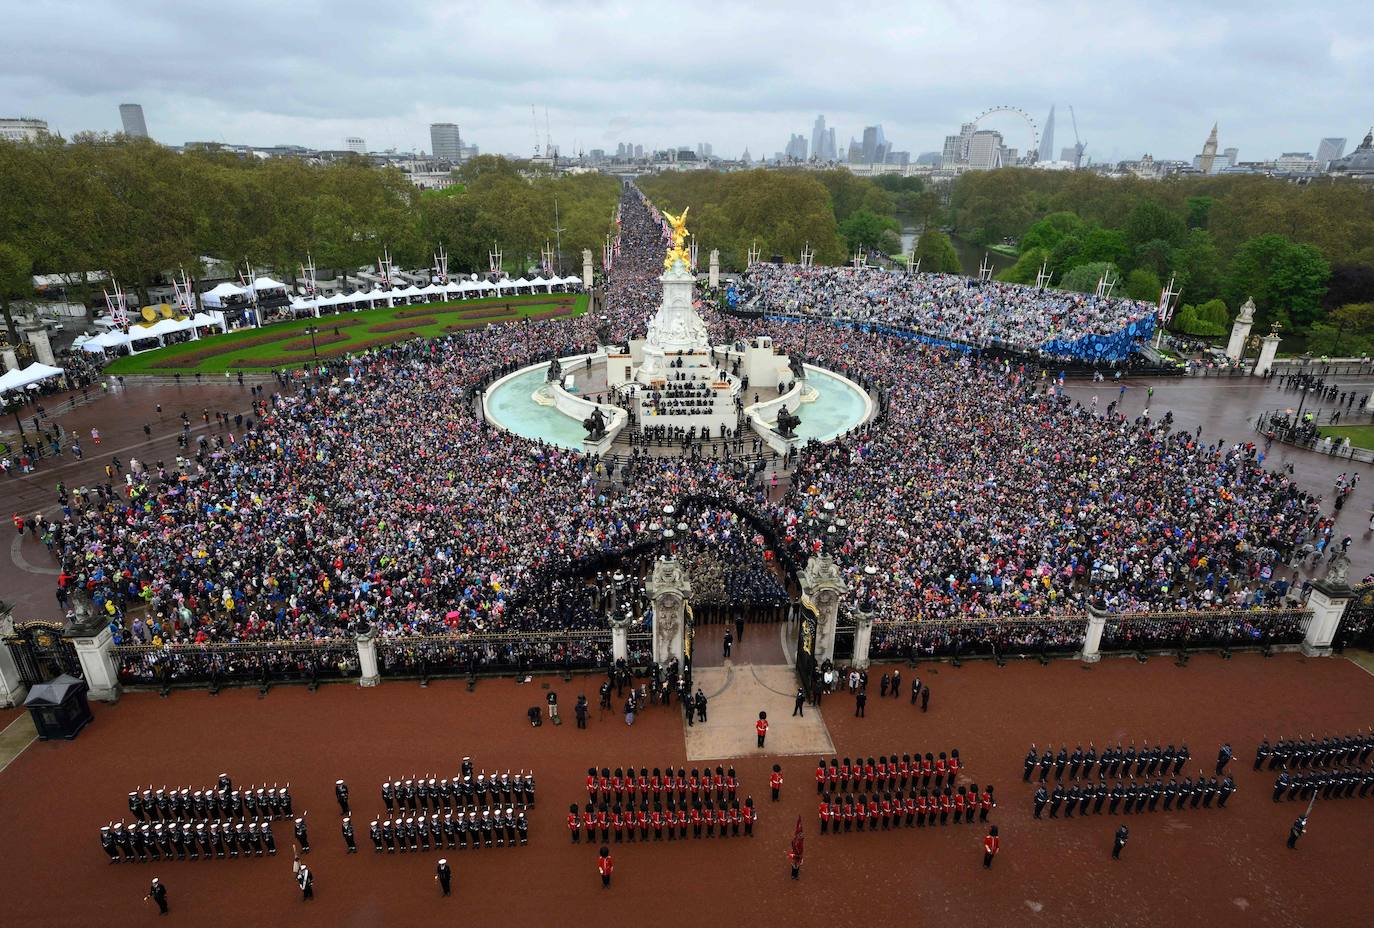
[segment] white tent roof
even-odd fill
[[[496,283],[495,286],[498,289],[513,288],[517,286],[517,282],[504,277],[503,279]]]
[[[487,280],[482,280],[475,283],[475,290],[487,290],[498,289],[499,286]]]
[[[576,276],[568,276],[562,280],[562,283],[567,284],[571,283],[576,284],[581,284],[582,280]]]
[[[62,369],[39,363],[34,363],[22,369],[9,371],[0,377],[0,393],[21,389],[30,384],[56,376],[61,376],[65,373]]]
[[[318,301],[314,299],[293,298],[291,301],[291,307],[294,309],[313,309],[318,305]]]
[[[340,291],[318,300],[318,305],[323,306],[332,306],[349,301],[349,297],[344,294]]]
[[[244,295],[248,292],[246,289],[226,281],[218,285],[203,295],[208,296],[212,296],[220,298],[227,296],[238,295]]]
[[[445,286],[437,284],[430,284],[425,287],[420,289],[420,293],[425,295],[436,294],[442,294],[448,291]]]
[[[357,291],[347,296],[346,300],[350,302],[370,301],[385,296],[378,291]]]
[[[413,285],[410,285],[401,290],[393,291],[391,295],[409,298],[410,297],[424,295],[424,291]]]
[[[282,289],[286,289],[286,285],[275,280],[269,277],[264,276],[254,280],[253,284],[254,290]]]

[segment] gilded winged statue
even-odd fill
[[[664,264],[665,270],[671,268],[675,260],[681,259],[685,268],[691,266],[690,252],[686,248],[687,231],[686,226],[687,215],[690,207],[685,207],[680,215],[674,216],[665,210],[662,214],[665,220],[672,229],[672,245],[665,257]]]

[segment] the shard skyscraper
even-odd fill
[[[1056,158],[1054,144],[1055,116],[1055,106],[1052,104],[1049,114],[1045,123],[1039,146],[1037,160],[1043,162],[1054,161]]]

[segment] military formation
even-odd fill
[[[1091,741],[1085,751],[1080,743],[1071,754],[1063,744],[1057,753],[1047,748],[1041,753],[1033,743],[1024,760],[1023,781],[1029,782],[1039,773],[1033,800],[1033,818],[1041,819],[1047,806],[1049,819],[1091,815],[1142,814],[1152,812],[1204,808],[1224,808],[1237,789],[1234,779],[1225,771],[1233,756],[1230,744],[1221,745],[1212,777],[1199,768],[1197,779],[1180,774],[1193,756],[1186,743],[1141,747],[1108,746],[1099,754]],[[1051,773],[1056,781],[1052,791],[1046,785]]]
[[[294,815],[289,786],[235,788],[228,774],[220,774],[214,788],[152,788],[129,791],[128,803],[134,822],[110,822],[99,829],[100,845],[112,863],[127,861],[144,862],[274,856],[277,850],[272,821]],[[303,819],[296,819],[298,835],[304,828]]]
[[[523,846],[528,843],[528,810],[535,805],[535,780],[533,772],[487,774],[485,770],[475,771],[470,757],[463,757],[460,774],[451,778],[419,777],[397,778],[382,782],[380,793],[386,812],[370,822],[368,832],[376,853],[412,853],[443,849]],[[343,816],[343,836],[349,853],[356,853],[356,840],[352,831],[347,784],[337,780],[335,792]]]
[[[1119,743],[1114,747],[1108,746],[1099,754],[1091,741],[1086,752],[1080,743],[1071,754],[1063,744],[1056,754],[1048,747],[1038,754],[1036,745],[1032,744],[1025,757],[1022,781],[1030,782],[1037,772],[1039,783],[1045,783],[1052,772],[1056,780],[1067,778],[1071,780],[1100,778],[1113,779],[1133,776],[1137,778],[1169,775],[1171,769],[1174,776],[1178,776],[1192,756],[1187,744],[1182,742],[1177,750],[1171,742],[1166,748],[1158,744],[1153,747],[1145,746],[1137,751],[1135,745],[1125,748]]]
[[[1269,770],[1281,769],[1287,771],[1315,768],[1364,766],[1374,751],[1374,729],[1349,735],[1329,736],[1319,739],[1312,735],[1304,739],[1280,739],[1271,746],[1267,738],[1262,740],[1256,751],[1253,770],[1261,770],[1266,764]]]
[[[675,840],[692,838],[750,836],[759,817],[751,796],[739,797],[740,784],[734,768],[717,765],[715,769],[658,768],[638,767],[602,768],[588,767],[585,785],[588,800],[580,811],[576,803],[569,805],[567,825],[572,843],[595,842],[599,833],[601,843],[641,840]]]
[[[993,786],[955,785],[963,766],[957,748],[946,752],[930,752],[862,758],[819,758],[814,774],[819,798],[818,819],[821,834],[832,834],[966,823],[985,821],[996,805]]]

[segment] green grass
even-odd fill
[[[335,357],[387,342],[403,341],[415,337],[437,337],[452,331],[454,326],[469,326],[512,318],[524,318],[555,310],[555,300],[573,299],[573,315],[580,315],[587,310],[587,294],[552,294],[460,301],[342,313],[302,319],[208,337],[114,360],[105,371],[114,375],[147,374],[171,376],[177,373],[215,373],[243,370],[268,370],[296,364],[309,364],[314,358],[306,328],[318,325],[317,348],[320,358]],[[387,325],[407,321],[399,313],[408,312],[415,324],[386,332]],[[252,344],[273,336],[278,336],[268,344]],[[447,308],[458,308],[461,312],[443,312]],[[187,356],[184,364],[177,363],[176,358]],[[214,349],[220,349],[211,356],[205,356]]]
[[[1360,426],[1326,426],[1319,429],[1320,435],[1329,436],[1338,443],[1348,437],[1352,446],[1367,449],[1374,450],[1374,425],[1362,425]]]
[[[986,250],[996,253],[1014,258],[1018,256],[1017,247],[1003,244],[993,244],[985,246]]]

